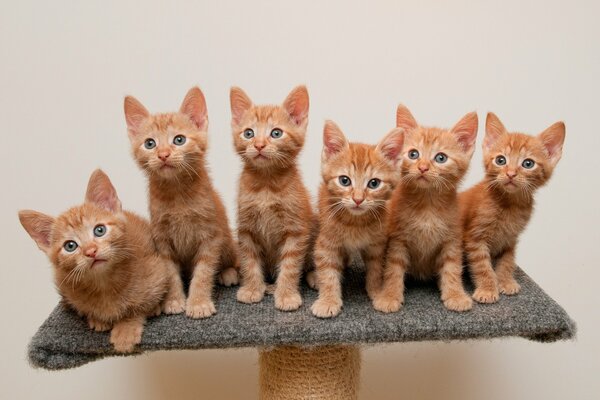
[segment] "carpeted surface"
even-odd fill
[[[318,319],[311,314],[310,308],[318,293],[303,287],[304,305],[297,312],[283,312],[275,309],[272,296],[266,296],[262,303],[251,305],[238,303],[235,298],[236,288],[218,287],[215,296],[218,313],[213,317],[202,320],[193,320],[181,315],[156,317],[148,321],[139,351],[273,346],[280,345],[301,345],[308,346],[338,344],[367,344],[412,341],[482,339],[517,336],[537,341],[548,342],[573,338],[576,330],[574,323],[563,309],[520,269],[515,276],[522,287],[520,294],[513,296],[502,296],[498,303],[490,305],[476,304],[471,311],[464,313],[451,312],[444,308],[434,284],[408,282],[404,306],[399,313],[387,314],[376,312],[367,298],[361,272],[354,270],[347,270],[344,287],[344,307],[340,316],[328,320]],[[90,331],[82,319],[59,304],[33,337],[29,349],[29,359],[32,366],[53,370],[72,368],[115,354],[108,340],[109,334]]]

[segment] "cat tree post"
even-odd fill
[[[259,349],[259,399],[264,400],[300,400],[304,399],[319,400],[352,400],[358,398],[358,389],[360,376],[360,350],[358,346],[348,345],[300,347],[292,346],[282,346]]]

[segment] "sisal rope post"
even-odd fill
[[[273,348],[259,349],[259,400],[343,400],[356,400],[358,396],[358,390],[360,375],[360,350],[358,346],[340,346],[297,347],[291,346],[281,346]]]

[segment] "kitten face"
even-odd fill
[[[292,91],[281,106],[255,106],[244,92],[238,88],[232,88],[230,93],[232,114],[232,128],[235,150],[247,164],[255,168],[268,170],[286,168],[294,163],[297,156],[304,144],[309,105],[308,94],[304,86],[299,86]]]
[[[338,208],[342,207],[353,215],[360,215],[369,212],[373,213],[378,209],[385,207],[386,201],[390,198],[399,178],[397,166],[403,139],[403,133],[401,129],[392,130],[377,146],[354,143],[349,143],[339,128],[332,121],[327,121],[324,130],[324,146],[322,160],[322,174],[325,185],[333,203],[333,213]]]
[[[519,133],[508,133],[498,118],[493,113],[489,113],[486,122],[486,136],[483,147],[486,176],[492,186],[508,193],[522,192],[528,194],[546,183],[550,177],[554,168],[561,156],[565,133],[565,128],[562,122],[554,124],[538,136],[530,136]]]
[[[450,130],[424,127],[418,125],[408,110],[403,106],[399,106],[397,114],[397,125],[407,131],[403,149],[401,169],[403,184],[414,187],[429,188],[441,191],[454,190],[467,171],[469,163],[473,153],[473,147],[477,132],[477,113],[470,113],[465,116]]]
[[[148,175],[166,178],[175,177],[181,174],[193,175],[196,162],[204,157],[207,145],[207,129],[208,123],[206,106],[203,94],[196,86],[189,91],[178,113],[150,114],[139,101],[129,95],[125,100],[125,112],[133,155],[137,163]]]

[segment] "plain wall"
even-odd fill
[[[136,95],[151,111],[176,111],[189,87],[199,84],[207,99],[210,123],[209,161],[214,181],[234,219],[236,184],[241,165],[232,147],[228,93],[231,85],[241,86],[258,103],[280,103],[295,85],[305,83],[312,98],[307,143],[300,159],[305,182],[314,195],[318,184],[322,126],[326,117],[335,120],[353,141],[375,142],[394,126],[396,104],[405,103],[421,123],[450,127],[465,113],[477,109],[480,119],[478,146],[464,188],[483,177],[480,148],[485,114],[491,110],[498,114],[508,129],[536,134],[557,120],[564,120],[568,129],[563,156],[549,185],[538,192],[536,214],[520,240],[517,261],[578,323],[579,333],[576,341],[544,345],[517,339],[455,343],[418,343],[369,347],[364,352],[361,399],[492,399],[561,398],[596,399],[600,397],[598,332],[600,328],[597,295],[599,247],[598,104],[600,61],[600,5],[594,1],[497,1],[327,2],[241,1],[237,2],[23,1],[0,0],[0,131],[2,135],[0,241],[2,258],[0,290],[3,318],[0,333],[0,398],[89,399],[251,399],[257,396],[257,360],[255,350],[163,352],[125,359],[109,359],[60,373],[31,369],[26,362],[26,343],[57,302],[48,261],[18,223],[17,210],[28,207],[55,215],[82,201],[90,171],[101,166],[111,177],[126,208],[147,215],[146,181],[130,157],[122,104],[125,94]]]

